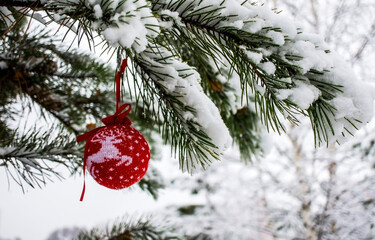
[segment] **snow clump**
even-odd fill
[[[120,1],[110,1],[104,10],[100,5],[104,2],[101,0],[88,0],[86,3],[87,7],[93,9],[94,15],[97,20],[93,22],[94,29],[101,33],[111,46],[116,47],[121,46],[125,48],[132,49],[138,53],[144,51],[149,42],[148,43],[148,38],[154,38],[160,33],[159,22],[153,15],[151,10],[150,3],[144,0],[128,0],[124,2]],[[103,14],[110,15],[110,19],[103,19]]]

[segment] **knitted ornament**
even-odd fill
[[[117,110],[115,114],[101,119],[105,126],[94,129],[78,137],[76,142],[86,141],[83,166],[85,175],[86,168],[96,182],[104,186],[113,189],[122,189],[130,186],[140,181],[147,171],[150,157],[150,151],[148,143],[140,132],[131,126],[131,122],[127,115],[131,109],[130,104],[125,104],[119,107],[119,95],[117,95]],[[126,66],[126,61],[124,61],[116,78],[116,92],[119,93],[119,79]],[[85,182],[80,200],[83,200],[85,189]]]

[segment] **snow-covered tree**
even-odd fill
[[[373,171],[367,163],[359,161],[357,157],[345,155],[346,151],[338,152],[334,149],[322,149],[318,151],[313,148],[309,147],[308,140],[303,136],[308,132],[300,129],[294,129],[288,132],[288,137],[279,138],[283,143],[265,159],[246,167],[238,160],[239,156],[232,152],[225,156],[225,162],[215,165],[203,173],[188,179],[175,179],[173,186],[183,192],[190,191],[190,202],[179,203],[169,208],[168,214],[181,227],[181,234],[189,234],[193,236],[205,235],[213,239],[270,239],[304,239],[308,240],[327,239],[371,239],[375,238],[374,225],[374,211],[375,189],[373,185],[375,177]]]

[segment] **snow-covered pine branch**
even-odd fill
[[[252,93],[242,92],[246,95],[255,95],[258,111],[263,122],[276,130],[283,128],[276,110],[295,123],[295,113],[308,111],[318,144],[322,141],[331,142],[337,140],[341,141],[343,135],[352,134],[359,127],[370,120],[372,115],[373,97],[366,84],[357,80],[350,68],[335,54],[330,52],[323,40],[317,35],[305,33],[301,29],[297,28],[292,20],[274,12],[265,7],[250,3],[241,4],[236,1],[165,1],[161,0],[154,3],[154,8],[159,11],[163,19],[171,24],[167,30],[177,38],[182,38],[190,46],[191,50],[202,49],[202,54],[207,54],[219,62],[223,57],[231,63],[230,67],[234,69],[241,78],[244,92],[246,83],[251,87]]]
[[[139,95],[144,105],[153,106],[160,103],[156,108],[160,110],[151,111],[153,119],[160,119],[160,115],[171,117],[162,119],[171,123],[162,123],[161,131],[164,137],[180,154],[181,168],[191,170],[197,162],[204,166],[213,159],[218,158],[229,141],[228,131],[219,115],[222,109],[217,109],[198,85],[199,81],[207,79],[200,77],[205,72],[196,72],[185,63],[179,47],[194,54],[201,54],[210,60],[211,64],[224,66],[229,71],[221,71],[222,78],[229,78],[234,75],[239,75],[241,90],[237,95],[241,95],[245,103],[255,102],[257,114],[261,120],[267,127],[279,132],[283,130],[283,117],[296,124],[298,114],[309,115],[317,143],[339,141],[348,133],[352,134],[354,130],[369,121],[372,115],[373,95],[366,84],[357,81],[350,69],[335,54],[330,52],[322,39],[315,35],[304,33],[292,20],[285,16],[252,2],[201,0],[118,0],[57,0],[49,1],[37,10],[45,10],[51,20],[63,25],[77,34],[80,40],[84,34],[91,40],[96,31],[108,46],[134,61],[135,69],[134,77],[145,86],[157,86],[156,90],[143,89],[148,93]],[[178,137],[179,130],[184,130],[184,137]],[[152,98],[146,94],[158,95]]]
[[[203,91],[199,81],[199,74],[187,64],[182,62],[166,49],[160,46],[149,46],[148,49],[135,57],[134,61],[136,72],[140,74],[142,83],[136,84],[140,87],[139,92],[150,96],[143,96],[142,99],[146,99],[150,98],[159,104],[156,105],[152,103],[148,106],[158,108],[150,112],[161,112],[156,117],[163,126],[162,132],[165,139],[171,144],[173,148],[178,149],[178,154],[181,168],[190,172],[200,165],[204,168],[208,164],[214,160],[219,159],[225,149],[229,147],[231,143],[231,138],[227,128],[224,123],[217,108]]]

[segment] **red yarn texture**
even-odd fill
[[[147,171],[150,158],[150,151],[148,143],[139,131],[127,125],[110,125],[102,128],[87,140],[85,148],[86,155],[84,161],[86,161],[86,166],[89,172],[98,183],[106,187],[113,189],[120,189],[128,187],[141,180]]]

